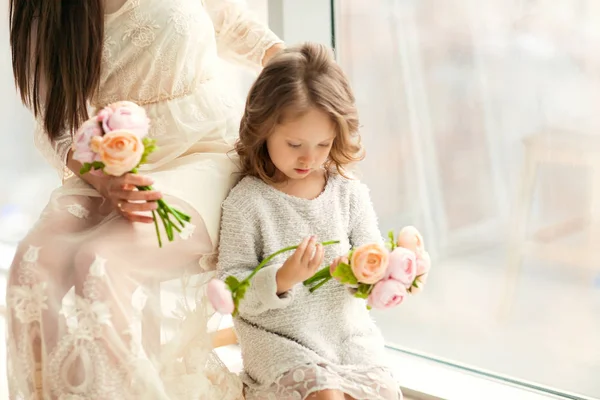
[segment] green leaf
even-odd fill
[[[333,277],[335,278],[339,278],[340,282],[344,284],[349,284],[356,285],[358,282],[352,271],[350,265],[343,263],[339,263],[337,267],[334,272]]]
[[[388,233],[389,242],[387,243],[386,243],[392,251],[397,247],[394,236],[394,233],[391,229]]]
[[[93,169],[94,170],[102,170],[105,166],[102,162],[98,161],[94,161],[96,162],[88,163],[84,163],[80,169],[80,175],[82,175],[89,172]]]
[[[238,301],[243,299],[247,290],[248,289],[250,285],[249,281],[242,281],[239,285],[236,291],[236,297]]]
[[[89,163],[84,163],[80,169],[80,175],[82,175],[89,172],[92,168],[92,165]]]
[[[146,163],[149,156],[149,155],[157,149],[156,142],[156,140],[146,137],[142,140],[144,147],[144,151],[142,155],[141,159],[138,165],[141,165]]]
[[[367,284],[362,284],[362,283],[358,286],[356,294],[355,292],[355,297],[366,299],[367,299],[372,289],[373,285]]]
[[[240,284],[239,280],[235,277],[231,275],[225,279],[225,283],[228,287],[231,292],[234,293],[235,293]]]

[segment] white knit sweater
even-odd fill
[[[278,256],[255,276],[239,308],[239,315],[234,322],[241,346],[246,383],[264,386],[273,382],[284,373],[300,365],[313,364],[339,366],[346,369],[354,367],[382,366],[383,338],[370,317],[364,300],[355,298],[339,283],[332,280],[312,294],[301,283],[280,297],[276,293],[276,272],[292,252]],[[253,177],[246,177],[233,189],[223,205],[218,268],[218,276],[223,279],[229,274],[243,279],[267,256],[285,247],[299,244],[305,236],[315,234],[319,241],[339,240],[340,244],[326,247],[324,265],[328,265],[336,256],[345,255],[351,247],[382,240],[367,187],[358,181],[331,175],[323,192],[313,201],[288,195]]]

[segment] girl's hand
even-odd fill
[[[296,250],[293,255],[291,255],[277,272],[276,278],[277,284],[277,294],[281,294],[288,291],[297,284],[313,276],[316,272],[323,261],[324,255],[324,247],[319,243],[317,243],[316,237],[310,236],[305,238]]]
[[[135,186],[150,186],[154,181],[150,178],[142,175],[129,173],[119,177],[105,176],[95,185],[99,193],[111,203],[122,216],[132,222],[153,223],[153,218],[150,216],[137,214],[140,212],[150,212],[157,209],[157,205],[156,201],[162,198],[162,193],[155,191],[140,191]]]
[[[340,263],[350,264],[348,259],[347,256],[338,256],[340,257],[336,257],[332,262],[330,266],[330,274],[333,276],[335,270]],[[339,279],[335,277],[333,278],[339,281]]]

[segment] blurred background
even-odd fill
[[[301,2],[293,0],[248,0],[248,5],[290,43],[311,39],[313,22],[332,33],[323,40],[335,46],[338,60],[350,78],[356,94],[367,156],[361,167],[361,178],[370,186],[383,233],[410,224],[422,230],[435,265],[425,291],[394,310],[374,314],[390,347],[526,386],[539,387],[570,397],[600,398],[600,152],[600,2],[596,0],[318,0]],[[32,119],[14,93],[7,28],[0,29],[0,116],[4,127],[0,139],[0,307],[4,306],[4,279],[16,244],[33,224],[52,190],[60,183],[55,173],[46,165],[33,147]],[[238,84],[243,97],[254,75],[226,65]],[[0,0],[1,27],[7,27],[7,0]],[[0,345],[0,376],[4,377],[4,347]]]

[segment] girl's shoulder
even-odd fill
[[[253,204],[257,204],[263,196],[266,184],[259,179],[251,176],[246,176],[239,181],[231,190],[223,203],[223,207],[247,208]]]
[[[337,194],[346,194],[351,197],[355,196],[357,194],[362,192],[369,191],[368,187],[352,174],[345,173],[346,176],[340,175],[342,174],[330,174],[328,178],[331,182],[333,186],[337,188],[339,193]]]

